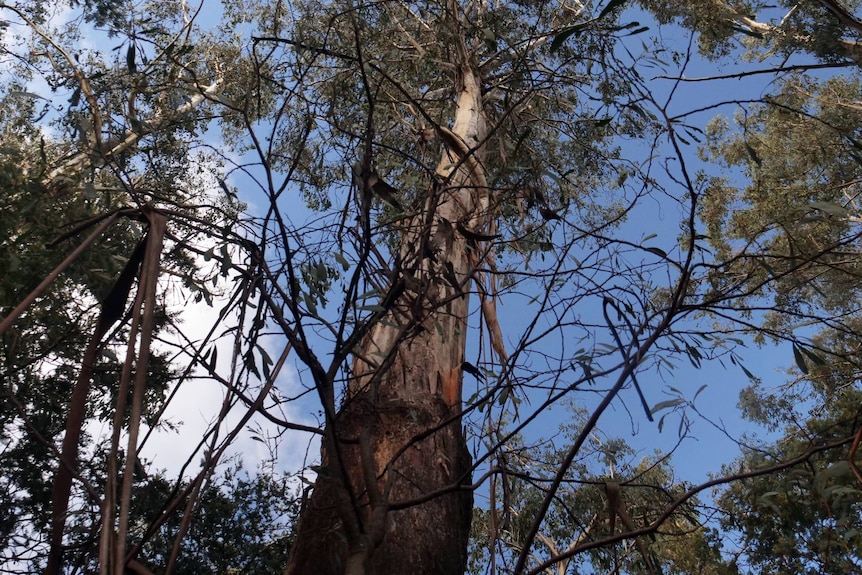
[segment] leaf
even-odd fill
[[[823,366],[826,365],[826,360],[822,357],[811,350],[805,348],[801,348],[801,351],[814,363],[819,366]]]
[[[350,265],[344,255],[339,252],[334,252],[333,255],[334,257],[342,267],[344,272],[349,269]]]
[[[663,258],[667,258],[667,253],[661,249],[656,247],[644,247],[644,249],[659,256]]]
[[[13,97],[20,97],[36,99],[40,99],[48,101],[48,99],[38,94],[31,92],[14,90],[9,92],[9,95]]]
[[[330,472],[328,466],[313,465],[308,468],[314,471],[318,476],[325,477],[330,476]]]
[[[135,45],[132,41],[127,49],[126,60],[128,72],[131,74],[135,74],[137,70],[135,58],[136,58],[136,52]]]
[[[610,12],[616,8],[620,7],[628,1],[626,0],[611,0],[600,13],[596,20],[600,20]]]
[[[264,365],[273,365],[273,361],[269,355],[264,348],[260,345],[256,345],[260,353],[264,363]]]
[[[630,36],[642,33],[648,31],[650,28],[647,26],[641,26],[630,32],[626,35]]]
[[[662,410],[672,408],[684,403],[684,400],[680,398],[663,401],[658,403],[651,409],[650,413],[653,415]]]
[[[702,356],[698,350],[690,345],[686,343],[686,352],[692,366],[698,369],[700,369],[702,365],[701,360]]]
[[[253,374],[259,379],[261,376],[259,371],[257,368],[253,353],[250,350],[245,356],[245,367]]]
[[[562,31],[562,32],[555,36],[550,46],[550,51],[553,52],[557,50],[568,38],[580,32],[589,26],[593,22],[591,21],[577,24]]]
[[[216,366],[218,350],[217,346],[213,346],[208,368],[211,373],[216,373]]]
[[[847,208],[835,203],[822,201],[815,201],[810,204],[810,206],[828,214],[843,217],[847,215]]]
[[[357,300],[362,300],[367,299],[373,297],[381,296],[381,292],[377,289],[372,289],[357,296],[356,297]]]
[[[310,294],[303,292],[303,299],[309,312],[314,315],[317,315],[317,309],[314,301]]]
[[[708,386],[708,384],[704,384],[700,386],[700,387],[696,392],[694,395],[693,400],[697,398],[700,393],[705,390]]]
[[[792,346],[794,357],[797,365],[802,373],[808,375],[809,371],[807,366],[803,355],[799,347],[794,343]]]
[[[738,363],[738,364],[746,375],[751,381],[755,383],[759,383],[759,379],[752,374],[742,363]]]
[[[478,380],[483,380],[482,373],[481,373],[478,368],[471,363],[467,361],[463,361],[461,366],[463,371],[472,375]]]
[[[269,358],[258,345],[259,350],[262,352],[262,357],[263,361],[262,364],[263,376],[266,381],[271,381],[271,367],[270,369],[271,360],[267,361]]]
[[[849,463],[845,459],[832,464],[821,473],[820,476],[825,479],[833,478],[837,476],[841,477],[848,476],[850,472]]]

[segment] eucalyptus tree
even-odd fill
[[[71,11],[65,3],[3,3],[2,145],[4,186],[2,228],[2,381],[4,569],[43,569],[49,574],[99,563],[104,572],[123,570],[123,559],[132,484],[137,485],[140,422],[155,429],[169,393],[184,376],[168,348],[147,349],[175,320],[170,309],[170,283],[192,290],[188,298],[210,296],[206,282],[219,273],[198,272],[194,254],[203,253],[215,230],[230,230],[240,208],[234,197],[223,194],[212,171],[218,169],[191,135],[208,121],[200,106],[219,78],[211,75],[206,85],[192,71],[207,54],[189,54],[191,13],[175,3],[150,4],[151,12],[115,10],[121,2],[88,4],[82,11]],[[84,41],[87,34],[99,35],[110,47],[104,51]],[[92,437],[102,423],[113,428],[106,437]],[[131,438],[128,447],[119,447],[125,433]],[[134,306],[127,303],[129,292],[136,293]]]
[[[493,404],[517,411],[523,427],[561,397],[607,376],[610,388],[552,473],[512,569],[517,573],[536,568],[529,555],[566,473],[607,405],[639,368],[662,368],[676,354],[699,366],[717,357],[740,362],[734,346],[751,333],[794,342],[798,362],[822,361],[811,341],[793,332],[810,278],[826,267],[843,278],[853,277],[852,269],[838,268],[823,251],[807,251],[790,258],[772,251],[774,244],[748,237],[740,250],[710,209],[736,209],[718,187],[720,179],[696,174],[685,146],[708,135],[708,155],[717,137],[676,114],[640,74],[647,65],[685,70],[692,53],[658,44],[634,52],[644,28],[620,1],[594,5],[432,3],[309,3],[278,13],[253,40],[255,51],[294,106],[276,107],[277,133],[296,136],[304,148],[292,154],[256,143],[267,168],[278,158],[314,208],[335,210],[325,239],[307,243],[278,221],[273,229],[284,238],[279,266],[286,317],[280,321],[321,401],[326,426],[317,483],[300,522],[289,573],[410,571],[459,572],[464,560],[466,492],[473,489],[458,430],[462,424],[500,417]],[[781,24],[762,24],[741,8],[720,3],[640,3],[660,21],[700,27],[703,50],[717,57],[736,51],[734,34],[743,33],[747,46],[783,56],[804,49],[829,63],[852,45],[853,26],[841,25],[817,32],[816,23],[836,17],[825,3],[795,7]],[[640,214],[644,197],[665,197],[679,215],[680,236],[661,235],[662,248],[612,230],[629,216]],[[495,304],[521,292],[532,294],[526,328],[500,321]],[[803,313],[805,321],[852,330],[851,322],[821,300]],[[485,440],[473,465],[499,474],[505,437]],[[475,359],[464,354],[471,310],[487,336]],[[345,303],[336,310],[317,309],[325,289],[340,285]],[[647,151],[642,162],[620,155],[614,144],[638,139]],[[464,371],[480,380],[480,391],[461,404]],[[316,347],[304,328],[316,325],[330,345]],[[855,238],[853,231],[829,244],[830,255]],[[552,559],[561,562],[593,545],[588,541]],[[754,144],[739,140],[754,163],[764,162]],[[583,342],[581,350],[558,352],[566,340]],[[681,397],[657,404],[658,409],[685,406]],[[775,295],[769,316],[762,316],[763,297]],[[668,515],[635,528],[655,531]],[[467,297],[471,285],[480,302],[470,309]],[[320,563],[325,550],[336,549],[330,565]],[[683,319],[714,320],[710,327]],[[538,405],[525,413],[525,396]],[[775,150],[776,164],[789,156]],[[277,207],[281,187],[270,196]],[[774,238],[771,222],[763,239]]]
[[[857,2],[821,0],[764,7],[754,3],[645,3],[669,20],[674,18],[698,32],[702,52],[717,60],[735,45],[744,47],[753,63],[778,55],[782,60],[772,69],[758,63],[756,71],[776,78],[756,101],[735,101],[733,115],[716,117],[709,126],[702,156],[723,167],[725,173],[705,178],[705,197],[700,214],[717,255],[733,263],[712,280],[714,286],[741,281],[749,303],[774,301],[767,313],[753,314],[751,326],[761,344],[782,339],[790,342],[794,363],[787,381],[776,387],[757,380],[740,395],[744,415],[781,437],[746,446],[738,461],[724,470],[761,471],[755,478],[726,487],[719,499],[722,528],[738,550],[737,561],[757,573],[842,572],[859,568],[856,510],[862,478],[858,471],[859,417],[859,329],[862,233],[858,186],[860,176],[859,45],[862,28]],[[710,20],[698,11],[709,9],[722,12],[722,18]]]
[[[549,407],[597,382],[607,382],[606,390],[548,477],[511,568],[515,572],[538,572],[548,566],[531,555],[566,476],[608,405],[643,369],[667,370],[676,355],[699,367],[714,358],[740,364],[739,336],[760,335],[793,342],[798,361],[821,361],[821,355],[793,331],[798,310],[785,299],[804,300],[803,272],[836,266],[821,252],[805,252],[792,261],[759,240],[722,250],[712,209],[731,208],[716,187],[721,179],[696,174],[687,146],[708,136],[708,155],[717,135],[670,111],[692,52],[639,40],[646,29],[620,0],[601,4],[349,3],[270,4],[258,11],[259,29],[248,36],[260,78],[224,124],[262,171],[252,174],[269,201],[259,245],[269,311],[302,364],[305,384],[316,393],[322,418],[322,459],[311,495],[304,508],[287,572],[461,572],[464,567],[471,492],[485,483],[470,476],[478,468],[491,477],[505,472],[507,436],[495,422],[514,413],[519,431],[545,415]],[[736,6],[641,2],[660,21],[701,27],[705,50],[720,56],[733,49],[733,32],[768,42],[778,55],[804,48],[829,59],[804,42],[803,26],[829,15],[795,8],[787,21],[800,23],[792,44]],[[705,485],[687,490],[652,519],[631,524],[620,539],[658,531]],[[623,231],[627,218],[649,218],[648,197],[680,218],[672,230]],[[284,217],[290,189],[297,188],[318,216],[305,226]],[[808,322],[852,330],[852,321],[818,300],[806,314]],[[685,392],[651,407],[637,388],[649,420],[658,410],[677,409],[683,433],[687,423]],[[667,94],[648,85],[642,73],[648,67],[678,71]],[[505,300],[525,304],[523,324],[499,317],[496,306]],[[561,564],[597,545],[584,540],[547,560]],[[467,455],[463,426],[475,434],[473,463]],[[477,393],[464,393],[464,374],[479,381]],[[475,350],[467,342],[477,325],[484,336]],[[832,45],[846,47],[848,39],[831,34]],[[250,17],[235,9],[235,23]],[[748,155],[762,161],[752,143]]]
[[[208,4],[83,2],[83,16],[106,31],[117,49],[108,53],[80,44],[80,20],[58,29],[30,4],[2,6],[32,37],[32,52],[5,51],[24,64],[20,75],[43,78],[55,100],[48,116],[35,113],[41,99],[13,86],[6,95],[28,104],[6,128],[18,154],[39,169],[8,177],[15,186],[63,190],[83,213],[74,219],[132,216],[115,243],[136,244],[147,227],[153,243],[140,273],[138,304],[125,304],[138,265],[108,249],[102,301],[123,300],[107,318],[95,301],[88,312],[94,350],[113,323],[128,317],[115,332],[149,338],[174,318],[158,305],[152,271],[175,273],[182,297],[220,304],[216,325],[199,341],[172,322],[182,342],[161,376],[175,387],[200,376],[224,386],[224,402],[189,457],[204,460],[197,475],[160,492],[164,513],[144,519],[132,502],[160,483],[135,483],[136,428],[145,414],[151,427],[161,421],[163,383],[127,414],[121,392],[135,353],[122,365],[110,356],[132,346],[108,343],[99,361],[122,375],[105,379],[105,388],[121,398],[95,414],[113,422],[106,473],[77,459],[80,410],[106,403],[90,383],[90,362],[65,361],[69,416],[63,398],[44,408],[11,400],[44,387],[41,330],[27,326],[32,369],[5,387],[21,435],[55,461],[52,519],[38,518],[51,550],[47,573],[59,573],[63,558],[110,573],[182,570],[184,536],[192,533],[216,464],[255,413],[286,433],[321,438],[321,457],[300,513],[286,573],[462,573],[466,569],[473,494],[489,498],[476,512],[489,555],[474,555],[520,575],[583,564],[632,572],[734,567],[719,560],[695,499],[707,487],[780,471],[808,460],[790,455],[771,467],[732,472],[696,487],[677,480],[660,460],[615,462],[606,471],[582,466],[609,406],[644,405],[631,419],[679,423],[680,442],[686,439],[699,392],[674,383],[668,400],[637,384],[647,371],[671,378],[676,358],[700,368],[713,360],[742,364],[742,337],[790,341],[801,373],[834,360],[851,375],[858,308],[826,287],[856,290],[856,213],[828,193],[849,192],[855,166],[848,158],[830,162],[854,136],[855,114],[831,110],[824,97],[852,111],[854,83],[835,80],[825,88],[790,79],[731,122],[697,126],[694,114],[672,112],[694,55],[689,46],[667,46],[632,2],[393,2],[227,2],[217,25],[199,27]],[[697,28],[704,52],[716,57],[739,52],[736,33],[752,53],[783,58],[805,49],[830,65],[852,63],[853,24],[830,1],[802,3],[771,24],[736,3],[641,2],[656,20]],[[566,400],[589,406],[560,446],[543,452],[539,436],[566,406]],[[782,149],[779,142],[816,136],[818,155]],[[694,140],[724,174],[695,171]],[[91,301],[49,294],[69,316]],[[278,373],[294,357],[300,382],[278,386]],[[820,341],[798,331],[801,321],[830,328]],[[80,281],[60,286],[99,299],[98,289]],[[59,134],[45,136],[25,126],[47,119]],[[235,185],[253,208],[238,221]],[[245,406],[238,423],[222,433],[234,405]],[[565,539],[565,519],[579,522],[577,535]],[[3,313],[30,290],[14,288]],[[170,536],[170,551],[146,552]],[[594,484],[568,489],[587,472]],[[229,286],[214,300],[209,283]],[[14,265],[14,249],[4,249],[4,265]],[[317,412],[317,423],[297,415],[297,410]],[[728,103],[698,103],[696,112]],[[667,84],[649,83],[657,69]],[[86,336],[69,347],[83,353]],[[90,264],[73,273],[96,275]]]
[[[498,293],[508,270],[497,270],[498,262],[529,261],[538,253],[553,251],[554,224],[567,216],[593,227],[599,205],[589,198],[604,179],[620,177],[613,150],[602,143],[609,133],[604,115],[624,114],[623,75],[611,57],[616,27],[612,18],[586,26],[577,43],[551,48],[555,29],[588,19],[581,6],[537,5],[423,2],[412,4],[301,4],[290,14],[273,13],[272,31],[254,37],[256,54],[291,98],[270,117],[286,126],[265,127],[277,134],[304,133],[303,150],[285,153],[287,171],[317,208],[336,205],[341,213],[311,257],[307,247],[278,221],[273,225],[284,240],[284,256],[274,280],[285,285],[281,303],[290,314],[281,322],[297,356],[306,364],[326,417],[322,467],[298,528],[296,543],[287,572],[410,572],[459,573],[464,569],[471,510],[471,465],[462,431],[462,380],[465,369],[476,375],[492,372],[491,383],[473,398],[469,409],[495,400],[504,405],[521,401],[496,309]],[[474,362],[465,358],[471,290],[478,294],[477,314],[487,329],[488,346]],[[344,302],[331,320],[315,304],[334,279],[342,284]],[[316,323],[331,341],[325,361],[304,330]],[[594,64],[607,81],[605,99],[590,85],[589,68]],[[278,159],[271,144],[260,152],[265,167]],[[308,282],[302,268],[311,265],[319,284]],[[602,111],[585,109],[593,96]]]
[[[738,572],[721,556],[721,540],[716,528],[704,526],[702,518],[714,513],[696,497],[688,498],[679,513],[654,533],[623,539],[617,537],[651,521],[692,486],[676,479],[672,457],[658,452],[642,457],[622,439],[599,433],[581,451],[577,462],[570,467],[547,516],[546,523],[531,551],[531,559],[542,566],[542,572],[562,575],[582,571],[633,573],[680,573],[729,574]],[[572,407],[573,418],[561,426],[560,434],[539,449],[528,449],[518,437],[506,445],[507,468],[492,488],[504,494],[488,509],[477,509],[474,518],[468,573],[508,573],[522,547],[536,510],[541,503],[548,478],[556,470],[566,452],[556,446],[574,440],[590,413],[585,408]],[[560,557],[580,546],[581,553]]]

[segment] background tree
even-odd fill
[[[723,560],[717,531],[701,522],[713,512],[696,498],[690,498],[667,519],[655,534],[622,540],[618,535],[646,527],[692,485],[682,482],[675,484],[672,458],[656,453],[640,457],[622,439],[606,437],[600,430],[595,430],[587,447],[580,452],[577,462],[571,466],[552,504],[530,556],[528,566],[538,572],[560,574],[584,571],[626,573],[691,573],[728,574],[737,572]],[[500,481],[491,484],[493,505],[487,510],[475,509],[469,573],[507,573],[522,547],[536,509],[541,503],[549,481],[566,452],[554,446],[558,441],[563,444],[573,439],[589,414],[582,408],[572,408],[575,418],[561,429],[561,434],[542,449],[528,449],[519,441],[510,442],[499,461],[507,463],[500,471]],[[554,560],[563,554],[568,557]]]
[[[131,443],[106,442],[106,463],[57,465],[60,429],[85,429],[65,414],[67,397],[16,405],[17,393],[46,386],[44,337],[30,310],[14,325],[31,339],[24,353],[35,366],[7,386],[13,461],[24,461],[26,442],[36,443],[75,489],[69,506],[55,497],[48,574],[70,569],[174,571],[202,565],[244,565],[194,526],[219,501],[217,465],[254,416],[276,427],[282,435],[303,433],[323,443],[314,486],[301,511],[287,573],[463,572],[466,566],[471,496],[481,495],[472,568],[528,573],[586,565],[598,570],[734,572],[739,564],[719,554],[719,542],[749,541],[757,526],[736,521],[740,485],[790,492],[784,475],[849,456],[856,430],[850,402],[841,427],[812,422],[805,443],[779,449],[695,486],[676,476],[664,454],[636,460],[622,443],[592,440],[612,408],[645,407],[629,412],[634,427],[655,417],[659,431],[675,423],[682,443],[694,421],[715,417],[696,402],[701,391],[672,381],[675,366],[743,365],[736,376],[756,380],[745,344],[784,345],[802,383],[793,396],[837,408],[858,382],[858,271],[854,81],[817,75],[836,65],[855,75],[856,19],[836,2],[806,2],[780,12],[742,4],[653,2],[601,3],[386,2],[373,4],[256,2],[224,7],[219,25],[207,26],[183,3],[84,3],[71,26],[52,28],[49,4],[2,7],[33,42],[5,52],[23,64],[21,77],[44,80],[51,113],[36,115],[40,100],[11,86],[6,96],[28,103],[7,124],[14,159],[31,158],[39,170],[7,177],[22,189],[66,186],[62,200],[80,204],[81,218],[131,217],[111,229],[128,249],[164,221],[165,249],[151,248],[147,262],[161,270],[158,290],[142,271],[133,290],[149,300],[124,309],[113,337],[152,337],[162,325],[176,330],[176,341],[164,337],[147,369],[136,354],[138,374],[158,370],[167,390],[138,388],[128,413],[121,391],[132,369],[111,356],[136,347],[110,338],[99,361],[113,367],[102,391],[91,385],[85,405]],[[132,481],[139,422],[156,427],[175,392],[199,377],[222,385],[223,403],[188,458],[202,463],[167,489],[160,479]],[[769,61],[729,76],[769,78],[770,92],[690,103],[680,96],[699,61],[691,45],[668,43],[659,22],[695,28],[703,54],[719,59],[746,53]],[[93,303],[81,329],[89,336],[100,310],[93,262],[53,283],[59,307],[28,307],[56,318]],[[203,337],[193,335],[170,314],[169,295],[220,305],[214,327]],[[856,509],[843,498],[844,516],[787,507],[781,513],[813,522],[804,546]],[[103,28],[119,49],[109,54],[77,43],[82,20]],[[703,491],[723,484],[724,531],[716,536]],[[86,335],[58,346],[67,354],[66,394],[77,376]],[[852,497],[851,474],[823,471],[828,479],[798,484],[842,488],[826,497]],[[552,448],[542,439],[574,405],[585,411]],[[782,401],[752,388],[746,408],[750,414],[778,409]],[[109,295],[130,258],[93,245],[116,264],[102,286]],[[44,562],[49,518],[41,517],[28,557]],[[150,489],[168,512],[153,518],[131,504]],[[47,498],[46,482],[21,463],[5,486],[32,480]],[[701,114],[724,106],[740,114],[704,127]],[[297,365],[299,383],[281,385],[278,375],[289,358]],[[30,221],[3,215],[14,238]],[[254,206],[240,217],[235,185]],[[44,440],[34,429],[41,417],[54,423]],[[50,264],[39,234],[30,249]],[[661,391],[647,374],[664,376],[671,385]],[[766,565],[764,551],[738,559]],[[31,506],[9,489],[8,505]],[[41,122],[57,131],[46,135],[27,126]],[[135,327],[148,313],[154,327]],[[4,311],[26,295],[16,291]]]
[[[114,423],[118,434],[136,417],[122,397],[123,342],[130,334],[126,321],[110,332],[95,359],[87,360],[84,351],[100,315],[113,314],[112,324],[126,315],[126,295],[117,290],[124,274],[132,281],[148,211],[153,206],[172,216],[161,266],[166,278],[174,274],[197,299],[211,298],[206,283],[219,277],[219,272],[198,271],[191,254],[204,253],[199,241],[209,242],[215,228],[232,225],[240,208],[234,197],[212,193],[220,188],[210,170],[216,167],[189,136],[200,124],[194,112],[206,90],[191,75],[179,80],[190,57],[176,33],[186,28],[180,11],[163,11],[161,23],[149,27],[146,42],[134,35],[152,15],[115,19],[100,6],[54,26],[56,4],[3,5],[5,22],[4,55],[10,64],[3,89],[3,240],[0,246],[0,265],[4,277],[0,298],[5,320],[13,320],[10,312],[87,237],[96,239],[16,320],[3,322],[2,402],[4,554],[8,570],[44,567],[48,540],[52,542],[48,572],[59,570],[64,547],[71,570],[99,564],[98,549],[103,498],[123,464],[117,440],[110,449],[87,432],[95,425]],[[135,366],[147,376],[138,418],[155,428],[170,391],[186,376],[173,363],[168,348]],[[91,18],[108,27],[117,44],[113,53],[80,46],[80,26]],[[67,455],[75,480],[69,495],[56,496],[63,466],[57,462],[60,454]],[[174,320],[160,296],[150,331],[160,335]],[[74,390],[82,389],[82,420],[74,424],[68,405]],[[24,90],[27,82],[46,85],[44,95]],[[87,377],[80,377],[82,359],[93,364]],[[73,452],[59,443],[74,434]],[[163,50],[150,59],[152,44]],[[177,487],[170,496],[187,498]],[[100,224],[105,233],[90,235]]]

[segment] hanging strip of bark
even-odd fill
[[[123,316],[127,299],[145,252],[146,238],[137,246],[108,296],[102,304],[100,316],[82,360],[81,370],[73,388],[59,462],[52,488],[52,520],[49,555],[44,575],[57,575],[61,573],[63,558],[62,546],[72,482],[77,462],[79,443],[86,412],[86,401],[93,370],[102,339],[111,327],[115,323]]]
[[[125,545],[127,534],[131,487],[134,475],[134,465],[137,458],[138,433],[142,414],[154,322],[156,291],[162,247],[166,228],[166,217],[145,207],[144,214],[149,222],[148,234],[142,243],[144,251],[138,289],[135,300],[126,356],[115,404],[111,450],[108,460],[108,475],[102,511],[102,530],[100,544],[100,574],[105,575],[122,575],[125,568]],[[116,481],[118,477],[119,441],[129,401],[129,390],[133,365],[135,370],[135,378],[129,417],[128,443],[125,455],[122,490],[119,499],[119,517],[117,531],[114,531],[114,515],[117,505]],[[141,335],[140,348],[136,350],[136,341],[139,331]]]
[[[157,213],[151,213],[147,247],[142,269],[140,286],[145,292],[141,329],[141,340],[133,390],[124,476],[124,481],[121,497],[120,516],[118,534],[117,568],[114,575],[123,575],[124,564],[121,560],[125,554],[126,533],[128,526],[132,484],[134,473],[134,466],[137,459],[137,445],[143,408],[152,339],[155,326],[156,291],[160,265],[160,259],[166,227],[166,217]]]

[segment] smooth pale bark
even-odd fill
[[[488,222],[487,195],[480,148],[485,130],[479,78],[470,65],[463,44],[458,47],[457,103],[453,127],[436,130],[446,146],[424,210],[416,216],[403,236],[397,273],[393,273],[393,282],[401,282],[403,289],[383,321],[372,327],[356,354],[348,396],[334,421],[328,426],[322,449],[324,471],[319,474],[314,489],[302,513],[286,573],[290,575],[370,574],[459,575],[465,572],[473,493],[468,489],[471,464],[459,419],[470,279],[480,258],[480,247],[457,231],[458,227],[482,233]],[[402,503],[423,499],[421,503],[402,508]]]

